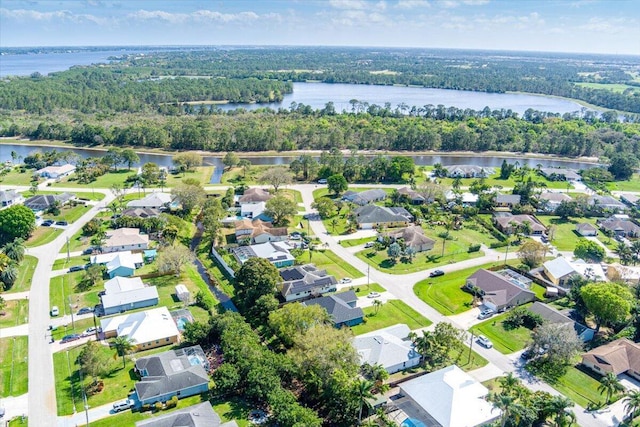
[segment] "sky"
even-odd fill
[[[0,0],[0,47],[31,46],[198,45],[299,45],[407,47],[575,52],[640,55],[640,0],[312,0],[211,0],[207,1],[129,0],[108,1],[104,0]]]

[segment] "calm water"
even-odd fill
[[[504,158],[510,163],[517,161],[522,165],[526,164],[534,169],[539,163],[544,167],[560,167],[576,169],[583,169],[595,166],[590,163],[574,161],[569,161],[501,156],[497,157],[475,157],[468,155],[452,155],[439,154],[435,155],[418,155],[412,156],[418,166],[440,163],[444,166],[470,164],[488,167],[500,167]],[[36,147],[14,144],[0,144],[0,163],[11,159],[11,152],[14,151],[23,158],[39,148]],[[247,157],[254,165],[288,165],[296,156],[279,156]],[[153,162],[159,165],[168,167],[172,165],[171,155],[139,153],[140,163],[135,165],[136,167],[148,162]],[[219,183],[224,166],[221,157],[211,156],[204,156],[204,165],[215,166],[215,170],[210,183]],[[84,158],[91,157],[100,157],[104,155],[105,151],[77,148],[45,147],[41,150],[73,151]]]

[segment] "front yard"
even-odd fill
[[[24,336],[16,337],[4,338],[0,339],[0,395],[4,397],[9,396],[18,396],[28,392],[28,337]]]
[[[17,300],[12,300],[6,301],[6,306],[4,310],[4,314],[0,315],[0,328],[5,328],[17,326],[24,324],[28,322],[29,304],[28,299],[21,299]]]
[[[62,232],[62,230],[58,228],[50,227],[41,227],[36,228],[32,235],[25,243],[25,247],[34,247],[42,245],[49,243],[59,236]]]
[[[568,368],[566,373],[555,382],[549,384],[558,391],[579,405],[586,408],[590,404],[596,404],[605,400],[606,396],[597,391],[600,383],[596,376],[586,372],[581,369],[576,365]],[[617,399],[613,396],[612,400]]]
[[[493,317],[475,326],[471,329],[475,336],[480,334],[484,335],[492,341],[494,348],[504,354],[509,354],[524,349],[531,339],[531,330],[522,326],[515,329],[510,329],[505,327],[504,322],[507,319],[508,313],[504,313]]]
[[[555,226],[554,238],[551,244],[556,247],[559,251],[573,251],[579,240],[584,238],[575,231],[575,226],[580,223],[587,223],[595,225],[596,221],[596,218],[581,218],[565,219],[555,216],[544,216],[541,215],[537,217],[546,227]],[[608,239],[601,231],[598,231],[598,239],[602,241]]]
[[[351,328],[355,336],[397,324],[407,324],[411,330],[427,327],[433,323],[400,300],[389,300],[377,309],[376,314],[376,307],[365,307],[363,310],[365,314],[365,322]]]
[[[354,267],[340,259],[336,254],[329,250],[312,250],[310,251],[305,251],[295,260],[301,263],[312,263],[321,269],[326,269],[328,273],[334,276],[338,280],[345,278],[357,278],[365,276]]]
[[[18,275],[16,280],[13,285],[6,293],[19,292],[27,291],[31,288],[31,283],[35,268],[38,260],[34,256],[25,255],[23,259],[20,263],[18,269]]]

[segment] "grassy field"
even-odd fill
[[[634,92],[640,93],[640,88],[636,86],[629,85],[616,83],[599,83],[577,82],[576,85],[587,88],[596,89],[602,89],[611,91],[617,93],[621,93],[628,89],[630,89]]]
[[[600,393],[597,388],[600,386],[599,380],[583,371],[575,366],[571,366],[563,376],[556,382],[549,384],[554,388],[569,398],[582,407],[586,407],[591,403],[604,402],[606,396]]]
[[[28,322],[29,305],[27,299],[21,299],[19,300],[12,300],[6,301],[6,307],[4,310],[4,315],[0,315],[0,327],[4,328],[18,326]]]
[[[38,259],[32,256],[25,255],[23,260],[19,263],[18,276],[12,287],[6,292],[8,293],[28,291],[31,286],[31,282]]]
[[[32,176],[35,171],[32,169],[26,169],[25,172],[20,172],[20,168],[15,168],[6,174],[0,175],[0,184],[5,185],[25,186],[29,187],[31,184]],[[26,194],[24,198],[28,197]],[[39,180],[42,181],[42,179]]]
[[[111,171],[103,175],[96,178],[96,180],[90,183],[80,183],[77,179],[77,175],[73,174],[63,178],[58,182],[52,183],[51,188],[60,187],[67,187],[72,188],[76,187],[91,188],[99,188],[108,189],[115,185],[119,185],[127,188],[130,185],[125,185],[125,181],[129,175],[134,175],[137,171],[134,169],[130,170],[124,169],[120,169],[117,171]]]
[[[635,173],[633,177],[628,180],[624,181],[617,181],[606,183],[606,186],[609,191],[621,191],[640,192],[640,174]]]
[[[340,245],[344,247],[350,247],[362,245],[368,242],[372,242],[376,241],[374,237],[364,237],[366,238],[352,239],[344,239],[339,241]]]
[[[259,176],[269,168],[274,166],[268,165],[252,165],[247,172],[245,177],[243,169],[242,168],[236,167],[227,170],[226,168],[221,178],[221,184],[228,185],[235,185],[244,184],[249,185],[254,184],[258,184]]]
[[[28,338],[24,336],[0,339],[0,395],[4,397],[7,396],[18,396],[28,392]]]
[[[583,238],[575,230],[575,226],[580,223],[589,223],[595,226],[596,218],[584,218],[562,219],[556,216],[538,216],[538,219],[547,227],[551,225],[555,226],[555,231],[554,240],[550,243],[561,251],[573,251],[579,240]],[[601,240],[608,238],[598,230],[598,238]]]
[[[92,307],[99,302],[97,294],[102,288],[102,282],[99,282],[86,292],[77,292],[76,286],[82,279],[84,275],[84,271],[80,271],[51,278],[50,284],[50,306],[58,306],[61,316],[70,314],[70,302],[76,312],[79,307]]]
[[[504,325],[504,320],[508,317],[506,313],[493,317],[471,328],[476,336],[480,334],[484,335],[491,340],[495,348],[503,354],[508,354],[524,349],[531,338],[531,331],[525,327],[521,327],[514,329],[506,329]]]
[[[24,416],[20,417],[17,417],[13,419],[8,422],[8,427],[27,427],[28,425],[28,417]]]
[[[461,313],[471,308],[472,295],[460,289],[465,285],[466,278],[481,268],[487,268],[503,263],[497,262],[448,273],[443,276],[428,279],[418,282],[414,287],[414,292],[417,296],[442,314],[449,315]],[[508,264],[515,264],[519,262],[518,260],[510,260]]]
[[[326,269],[328,273],[335,276],[337,280],[344,278],[357,278],[365,276],[352,266],[341,259],[334,253],[329,250],[313,250],[311,251],[306,251],[296,260],[302,263],[312,263],[321,269]]]
[[[200,182],[204,186],[210,185],[209,184],[215,168],[212,166],[203,166],[196,168],[192,171],[184,173],[174,174],[168,174],[166,181],[165,187],[173,187],[181,183],[185,179],[194,179]],[[159,185],[155,187],[160,188]]]
[[[432,322],[423,316],[400,300],[390,300],[380,306],[377,314],[374,306],[363,308],[365,315],[365,322],[351,328],[355,336],[397,324],[407,324],[411,330],[417,329],[429,326]]]
[[[381,293],[387,290],[377,283],[372,283],[368,285],[352,286],[343,288],[338,291],[338,293],[348,291],[353,289],[358,297],[362,297],[366,296],[371,292],[376,292]]]
[[[30,238],[25,242],[25,247],[34,247],[46,244],[52,241],[62,233],[61,229],[49,227],[37,227]]]
[[[66,205],[60,208],[60,213],[57,215],[43,214],[43,219],[50,219],[56,221],[66,221],[70,223],[74,222],[91,209],[91,206],[84,206],[81,204],[74,206]]]
[[[499,167],[495,169],[499,172],[486,178],[485,183],[493,187],[502,188],[513,188],[518,181],[513,173],[510,178],[506,180],[500,179]],[[544,182],[549,189],[567,189],[567,182],[561,181],[548,181],[545,177],[538,175],[536,171],[532,171],[526,176],[538,181]],[[438,178],[439,183],[447,187],[451,187],[454,180],[453,178]],[[460,181],[462,187],[468,187],[478,178],[462,178]]]
[[[86,264],[90,261],[90,256],[79,256],[77,257],[71,257],[68,262],[66,258],[61,259],[56,259],[52,267],[52,270],[62,270],[67,269],[73,266],[82,266]]]

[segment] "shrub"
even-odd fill
[[[503,323],[506,329],[515,329],[519,327],[523,326],[529,329],[533,329],[538,326],[542,324],[544,320],[539,314],[532,312],[523,307],[518,307],[510,311]]]
[[[156,402],[154,405],[154,410],[157,411],[161,411],[163,408],[163,403],[161,402]]]
[[[502,241],[500,242],[493,242],[490,244],[490,248],[493,249],[499,248],[507,246],[507,242],[502,242]]]
[[[476,252],[480,251],[481,245],[479,244],[472,244],[474,245],[470,245],[467,252],[470,253]]]

